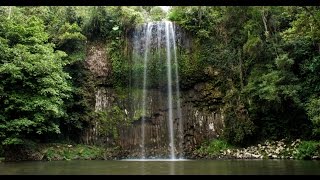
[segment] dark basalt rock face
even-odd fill
[[[138,117],[137,119],[132,119],[129,125],[125,125],[118,127],[119,135],[115,143],[119,146],[122,151],[118,154],[119,158],[137,158],[141,157],[142,121],[144,117],[145,135],[145,156],[151,158],[161,158],[168,157],[170,144],[169,143],[168,120],[168,111],[166,101],[166,93],[156,90],[148,90],[147,102],[151,102],[147,107],[146,112],[151,115],[149,116]],[[175,131],[174,137],[177,155],[185,156],[207,139],[215,138],[221,135],[224,124],[223,121],[223,115],[217,104],[214,112],[206,106],[200,106],[202,99],[201,97],[196,97],[202,95],[195,91],[201,91],[201,88],[197,90],[193,89],[187,92],[181,92],[182,130],[183,130],[181,138],[179,135],[178,129],[179,125],[178,117],[174,116],[173,127]],[[121,101],[111,97],[118,97],[112,93],[112,89],[99,90],[99,94],[97,98],[102,95],[105,102],[98,101],[102,107],[101,109],[110,109],[115,104],[120,105],[125,108],[122,110],[128,114],[134,114],[134,112],[130,112],[130,105],[125,101]],[[173,114],[176,115],[177,106],[173,106]],[[131,106],[137,105],[134,101]],[[127,121],[130,121],[129,116]]]

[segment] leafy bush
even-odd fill
[[[104,149],[100,147],[94,146],[90,146],[78,144],[79,145],[63,144],[48,144],[50,145],[43,150],[44,155],[44,159],[49,161],[54,160],[68,160],[83,159],[87,160],[98,159],[103,159],[104,155]]]
[[[313,134],[316,136],[320,136],[320,108],[319,110],[320,103],[320,99],[318,98],[312,97],[306,105],[306,107],[307,113],[313,125]]]
[[[226,150],[227,149],[234,148],[225,140],[219,139],[215,139],[210,142],[206,142],[198,149],[195,151],[202,154],[217,155],[222,151]]]
[[[254,139],[253,134],[254,136],[256,128],[256,127],[249,116],[248,110],[246,109],[245,105],[236,98],[236,92],[234,95],[230,95],[228,92],[227,97],[230,96],[229,98],[233,97],[225,106],[225,128],[223,133],[223,137],[229,142],[233,144],[242,145],[246,145],[252,142],[249,141],[255,140]]]
[[[314,156],[319,156],[320,154],[320,142],[312,141],[303,141],[297,148],[295,156],[295,158],[300,159],[310,159]]]

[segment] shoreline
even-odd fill
[[[290,160],[320,160],[320,142],[315,142],[315,148],[314,152],[302,151],[301,144],[310,142],[308,141],[302,141],[299,139],[292,141],[288,141],[283,139],[278,141],[268,141],[244,148],[224,148],[217,151],[210,151],[209,146],[187,151],[183,154],[184,159],[197,160],[224,160],[267,159]],[[21,149],[7,153],[5,157],[0,157],[0,162],[34,161],[38,161],[79,160],[111,160],[134,159],[140,159],[139,154],[125,150],[121,150],[118,146],[113,148],[79,144],[69,144],[51,143],[49,144],[39,144],[37,148],[33,149]],[[168,159],[163,156],[159,155],[157,156],[147,156],[147,159]],[[309,147],[303,147],[308,150]],[[158,154],[154,152],[153,154]]]

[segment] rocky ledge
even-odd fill
[[[300,138],[295,140],[296,141],[290,142],[285,142],[287,141],[283,139],[279,141],[265,141],[265,142],[261,144],[257,144],[256,146],[252,146],[245,148],[239,148],[220,150],[220,152],[218,153],[207,154],[203,153],[199,153],[195,151],[192,154],[190,158],[193,159],[296,159],[296,155],[297,155],[299,150],[297,148],[301,142]],[[320,159],[319,155],[314,155],[308,158],[309,159],[319,160]]]

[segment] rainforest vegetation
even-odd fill
[[[178,60],[181,90],[186,90],[201,82],[205,82],[219,89],[223,96],[221,105],[225,118],[225,125],[221,138],[223,142],[238,146],[246,146],[266,140],[301,139],[306,142],[316,142],[311,145],[319,152],[320,123],[320,8],[316,6],[258,6],[239,7],[233,6],[181,6],[173,7],[167,12],[156,6],[101,6],[97,7],[73,6],[60,7],[50,6],[27,7],[1,6],[0,11],[0,155],[17,147],[24,147],[42,143],[97,144],[93,141],[86,141],[81,138],[93,122],[98,121],[103,125],[97,132],[111,134],[116,138],[118,123],[124,123],[121,107],[116,106],[107,112],[101,113],[95,111],[93,89],[102,84],[120,92],[128,82],[130,65],[130,51],[128,39],[133,28],[138,24],[151,21],[170,20],[185,31],[192,41],[190,51],[179,52]],[[93,73],[86,68],[86,57],[89,52],[89,44],[99,44],[105,51],[108,62],[108,75],[103,77]]]

